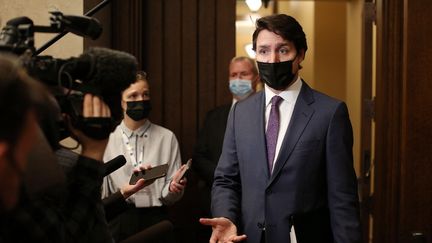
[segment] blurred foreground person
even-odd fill
[[[61,200],[55,197],[43,196],[36,199],[28,197],[23,183],[26,173],[32,173],[26,170],[29,160],[28,156],[40,131],[38,124],[39,119],[37,109],[49,96],[41,85],[28,76],[14,57],[0,55],[0,109],[2,113],[0,121],[0,242],[112,242],[112,238],[108,230],[100,194],[100,190],[105,169],[101,161],[107,140],[95,140],[85,136],[82,132],[71,128],[72,134],[82,144],[82,153],[78,158],[76,164],[66,175],[66,186],[64,194]],[[110,109],[97,97],[86,93],[84,97],[83,110],[84,117],[110,117]]]

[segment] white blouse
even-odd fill
[[[127,161],[125,165],[104,178],[102,189],[102,198],[108,197],[109,195],[114,193],[129,182],[134,167],[141,165],[150,165],[153,167],[167,163],[169,165],[166,177],[159,178],[153,183],[128,198],[127,201],[134,204],[137,208],[146,207],[152,207],[166,205],[170,205],[177,201],[182,197],[183,193],[175,193],[169,192],[169,185],[175,172],[181,167],[181,157],[178,142],[175,136],[170,130],[154,124],[147,120],[144,125],[134,131],[127,128],[123,121],[116,128],[114,132],[110,135],[107,147],[103,158],[106,163],[119,155],[124,155]]]

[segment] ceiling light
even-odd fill
[[[246,44],[244,47],[246,52],[250,58],[254,59],[256,55],[255,51],[251,48],[253,48],[253,46],[250,42],[250,44]]]
[[[257,12],[260,8],[262,5],[262,4],[261,0],[246,0],[246,3],[249,8],[252,12]]]

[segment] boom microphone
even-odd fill
[[[51,25],[59,30],[63,30],[71,32],[80,36],[87,36],[95,40],[101,35],[102,31],[102,27],[100,23],[97,19],[86,16],[64,15],[60,12],[50,12],[54,15],[51,18]]]
[[[111,49],[98,47],[94,47],[85,52],[72,62],[76,63],[73,68],[69,71],[72,77],[76,77],[84,82],[76,89],[86,93],[92,93],[98,95],[100,95],[111,109],[111,114],[115,121],[121,119],[123,113],[120,104],[121,96],[121,92],[130,86],[129,85],[135,81],[137,69],[137,61],[135,57],[128,53]],[[66,73],[67,68],[65,68]]]
[[[94,47],[89,49],[79,56],[67,59],[56,59],[49,56],[37,56],[25,61],[25,65],[30,75],[42,81],[46,84],[52,86],[62,86],[70,90],[76,90],[85,93],[91,93],[102,97],[107,104],[111,109],[111,113],[116,120],[122,117],[122,113],[120,105],[121,92],[134,82],[137,69],[137,59],[132,55],[125,52],[99,47]]]
[[[110,174],[121,167],[126,163],[126,160],[124,156],[122,155],[120,155],[105,163],[104,166],[105,169],[104,176],[106,176]]]
[[[99,47],[94,47],[85,52],[77,58],[77,69],[73,70],[75,76],[79,76],[83,68],[82,64],[86,65],[91,64],[86,67],[91,67],[83,81],[87,81],[86,84],[91,85],[100,89],[102,96],[110,94],[119,93],[128,87],[132,83],[134,82],[137,70],[137,59],[132,55],[125,52]]]

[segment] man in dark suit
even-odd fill
[[[259,79],[258,72],[255,61],[249,57],[239,56],[232,59],[229,65],[229,77],[228,82],[229,88],[233,96],[232,102],[215,108],[207,113],[196,144],[194,150],[193,161],[192,166],[198,177],[198,188],[200,192],[199,197],[199,217],[210,217],[210,194],[213,181],[214,172],[220,156],[228,117],[231,107],[238,101],[245,99],[255,92]],[[207,227],[199,230],[203,239],[208,239],[211,233]]]
[[[311,89],[298,75],[307,50],[306,37],[300,24],[293,18],[283,14],[262,17],[256,23],[256,29],[253,35],[253,43],[261,79],[265,82],[264,90],[235,105],[231,110],[227,124],[222,153],[215,172],[212,194],[212,219],[199,219],[202,224],[213,226],[213,231],[210,242],[239,242],[245,240],[253,243],[268,242],[266,243],[290,242],[290,232],[293,225],[297,242],[333,242],[346,243],[361,242],[356,176],[353,167],[352,149],[353,141],[351,124],[345,103]]]
[[[226,104],[215,108],[207,113],[205,119],[202,129],[201,129],[197,143],[195,147],[192,166],[199,176],[200,178],[204,180],[208,187],[212,187],[214,171],[218,162],[222,149],[223,140],[229,112],[233,104],[248,97],[255,92],[259,80],[258,71],[254,60],[248,57],[241,56],[232,58],[229,67],[229,87],[234,99],[230,104]]]

